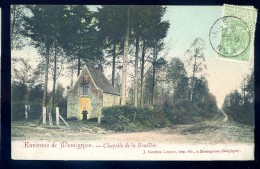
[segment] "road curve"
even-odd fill
[[[221,112],[224,116],[223,122],[227,122],[228,121],[228,117],[224,110],[222,109],[220,109]]]

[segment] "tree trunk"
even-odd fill
[[[77,76],[81,75],[80,74],[80,66],[81,68],[80,61],[80,53],[78,56],[78,72]]]
[[[126,101],[126,78],[127,72],[128,56],[128,48],[129,32],[129,27],[130,11],[130,7],[128,6],[127,22],[127,26],[124,40],[124,55],[123,60],[122,77],[122,86],[121,101],[121,105],[125,105]]]
[[[102,72],[103,72],[102,59],[99,59],[98,69]],[[113,87],[114,87],[114,86],[113,85]]]
[[[194,100],[193,99],[194,87],[195,70],[196,72],[195,68],[197,63],[196,62],[196,57],[195,55],[195,59],[193,67],[193,72],[191,86],[191,90],[190,101]]]
[[[161,99],[161,105],[164,105],[165,101],[164,92],[164,80],[162,83],[162,88],[161,92],[162,90]]]
[[[145,51],[146,47],[145,46],[145,39],[143,39],[142,55],[141,62],[141,79],[140,92],[141,96],[140,94],[140,104],[142,108],[143,106],[144,103],[143,102],[143,87],[144,73],[144,65]]]
[[[243,101],[243,105],[245,105],[245,79],[246,81],[245,77],[242,82],[242,93]]]
[[[155,66],[153,63],[153,68],[152,81],[152,87],[151,96],[152,106],[154,106],[154,95],[155,81]]]
[[[135,73],[134,86],[135,84],[134,91],[135,89],[134,94],[134,100],[135,98],[134,102],[134,106],[137,107],[138,105],[138,62],[139,56],[138,58],[139,48],[139,35],[137,35],[136,39],[136,43],[135,48],[136,46],[135,57]]]
[[[175,104],[176,106],[175,102],[176,104],[176,87],[174,87],[173,90],[173,109],[175,109]]]
[[[55,48],[54,61],[54,67],[53,78],[53,82],[52,97],[52,101],[51,112],[49,113],[53,113],[55,108],[55,103],[56,89],[56,74],[57,60],[57,48]]]
[[[114,42],[113,47],[113,51],[112,55],[113,59],[112,64],[112,85],[114,88],[115,74],[115,67],[116,53],[116,45]]]
[[[48,77],[49,61],[49,50],[50,50],[48,45],[46,45],[46,58],[45,73],[45,81],[44,85],[43,100],[42,105],[43,109],[45,107],[47,111],[47,97],[48,81]],[[42,117],[44,118],[43,121],[46,121],[46,116],[44,114],[44,110],[42,113]],[[45,123],[44,124],[45,126]]]
[[[71,90],[73,86],[73,82],[74,72],[74,68],[72,64],[71,69],[71,79],[70,86]]]
[[[153,69],[152,76],[152,91],[151,96],[152,106],[154,106],[154,95],[155,81],[155,77],[156,69],[155,68],[156,64],[155,66],[157,58],[156,44],[154,47],[153,57],[153,61],[152,65]]]
[[[11,30],[11,48],[13,48],[13,43],[14,39],[13,38],[14,34],[14,30],[16,19],[16,5],[11,6],[13,7],[13,19],[12,17],[13,21],[12,19]]]
[[[47,96],[48,82],[48,76],[49,62],[49,46],[47,46],[46,49],[46,58],[45,73],[45,78],[44,89],[43,98],[43,102],[42,106],[45,107],[47,107]]]

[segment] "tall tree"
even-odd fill
[[[130,23],[129,25],[130,17],[130,8],[128,5],[127,14],[127,18],[126,22],[127,22],[126,30],[124,38],[124,53],[123,60],[122,77],[122,83],[121,100],[121,105],[125,105],[126,101],[126,83],[127,77],[126,79],[127,73],[128,56],[128,49],[129,45],[128,47],[129,35],[129,29]]]
[[[247,93],[247,95],[251,103],[254,103],[254,93],[255,89],[254,80],[254,72],[252,69],[251,73],[247,76],[247,81],[245,89]]]
[[[207,79],[203,76],[199,78],[196,78],[195,76],[194,85],[194,96],[193,94],[194,99],[193,97],[194,102],[199,102],[204,103],[205,99],[205,97],[209,91],[208,87],[208,83]]]
[[[19,95],[19,93],[16,94],[15,92],[17,92],[14,90],[21,88],[21,92],[23,91],[27,91],[23,93],[21,93],[21,95],[25,98],[21,99],[24,101],[20,103],[22,103],[28,105],[29,105],[30,101],[30,94],[34,87],[38,85],[39,85],[39,80],[41,72],[41,70],[37,68],[33,68],[30,64],[29,59],[19,58],[13,57],[12,60],[12,85],[12,101],[16,102],[17,103],[16,101],[18,101],[16,96]]]
[[[167,62],[163,59],[165,58],[160,57],[162,58],[157,59],[157,55],[159,54],[154,54],[153,60],[152,63],[152,87],[151,85],[152,89],[151,93],[152,107],[154,104],[154,89],[157,81],[156,77],[159,69],[160,70],[166,63]],[[156,53],[156,48],[155,51]]]
[[[64,98],[64,94],[65,90],[62,84],[58,83],[57,85],[56,94],[55,102],[56,106],[59,106],[62,101]]]
[[[202,70],[206,69],[206,62],[204,54],[205,43],[203,39],[199,38],[196,38],[192,43],[190,47],[185,53],[189,58],[188,59],[188,64],[192,66],[192,70],[191,85],[191,91],[190,98],[191,102],[193,100],[194,86],[195,78],[199,72],[204,71]]]
[[[115,78],[116,60],[116,59],[119,53],[120,54],[123,49],[122,45],[123,43],[123,39],[125,32],[126,26],[125,19],[127,15],[127,6],[109,5],[110,6],[105,5],[100,8],[98,8],[98,12],[96,13],[97,23],[98,28],[99,28],[102,40],[105,46],[104,46],[109,56],[112,55],[112,85],[114,86],[115,82]]]
[[[164,58],[159,56],[160,52],[162,52],[164,48],[164,44],[165,46],[163,39],[166,37],[169,26],[169,23],[164,21],[163,23],[161,20],[161,18],[158,18],[158,22],[155,26],[154,24],[151,34],[154,35],[150,37],[150,41],[153,52],[152,63],[153,76],[153,80],[152,87],[154,88],[156,80],[155,78],[156,72],[156,70],[162,66],[165,62]],[[154,90],[152,90],[152,102],[154,105]]]
[[[62,18],[62,22],[59,39],[59,42],[66,53],[70,60],[77,60],[78,76],[81,69],[81,63],[88,63],[88,65],[95,65],[99,61],[102,54],[100,50],[100,45],[101,45],[99,37],[99,33],[96,26],[95,19],[92,12],[86,6],[78,5],[71,6],[66,6],[65,11],[64,17]]]
[[[242,89],[240,93],[237,89],[233,91],[227,95],[226,96],[224,101],[223,108],[226,112],[228,114],[229,118],[237,122],[250,125],[254,125],[254,111],[255,113],[254,106],[254,76],[253,71],[248,75],[242,79]]]
[[[142,107],[143,103],[143,82],[145,74],[144,72],[145,66],[145,56],[148,48],[152,49],[152,57],[153,55],[152,64],[154,67],[157,63],[157,60],[160,60],[160,57],[158,57],[159,52],[163,49],[163,39],[166,37],[169,26],[169,22],[167,21],[163,21],[162,18],[165,13],[166,9],[165,7],[159,6],[143,6],[139,14],[140,22],[139,28],[140,38],[142,42],[142,47],[141,64],[140,89],[141,97],[140,95],[141,105]],[[155,67],[153,69],[155,72]]]
[[[52,72],[52,83],[53,81],[52,94],[51,111],[52,112],[54,112],[56,103],[56,84],[57,80],[61,74],[64,65],[63,64],[65,59],[64,57],[64,53],[62,49],[57,45],[59,44],[55,44],[53,50],[51,52],[52,59],[51,57],[50,61],[52,64],[52,66],[50,68]]]
[[[10,29],[11,33],[11,49],[20,49],[25,45],[26,41],[26,37],[24,37],[22,33],[23,29],[24,29],[22,25],[23,25],[24,19],[23,21],[23,17],[25,14],[27,9],[26,8],[24,5],[11,5],[10,11],[11,15]]]
[[[36,85],[37,85],[38,80],[40,76],[40,69],[36,68],[36,69],[31,66],[29,60],[30,59],[18,58],[14,58],[13,56],[12,61],[12,82],[15,82],[20,83],[30,88]]]
[[[138,67],[139,55],[138,57],[139,51],[139,45],[140,37],[139,32],[136,32],[136,36],[135,49],[135,73],[134,86],[135,84],[134,89],[134,106],[137,107],[138,105]]]
[[[138,91],[139,85],[138,87],[139,81],[138,82],[139,69],[138,63],[139,61],[140,41],[140,40],[143,29],[143,23],[141,19],[142,19],[142,15],[144,15],[143,11],[143,7],[141,6],[131,6],[132,8],[132,15],[133,17],[131,19],[133,36],[135,40],[134,44],[135,48],[135,52],[134,75],[134,106],[137,107],[138,105]]]
[[[185,69],[184,64],[179,58],[172,58],[172,59],[167,69],[167,73],[166,76],[168,80],[172,84],[173,88],[173,103],[175,106],[175,100],[181,98],[179,99],[184,98],[179,94],[184,94],[185,92],[185,90],[182,90],[181,87],[185,87],[185,79],[187,85],[187,73]],[[187,88],[186,86],[186,91],[188,91]],[[181,93],[180,91],[181,89]]]
[[[240,107],[238,106],[242,105],[242,101],[243,99],[240,93],[236,90],[235,90],[231,93],[230,94],[229,98],[230,96],[230,106],[233,107]]]
[[[152,99],[151,101],[152,97],[151,96],[152,90],[154,90],[152,86],[153,80],[153,74],[151,69],[149,69],[145,77],[144,81],[143,96],[144,100],[143,102],[143,106],[145,105],[149,106],[152,105]]]
[[[59,5],[61,6],[57,6],[53,5],[52,6],[46,5],[30,5],[26,7],[31,11],[32,15],[28,16],[24,16],[25,21],[23,25],[25,29],[24,30],[23,34],[28,37],[32,39],[32,45],[34,45],[40,52],[45,59],[45,79],[44,86],[43,101],[42,105],[43,107],[47,107],[47,99],[48,81],[49,65],[50,55],[50,51],[54,46],[54,45],[58,40],[60,27],[64,11],[65,6]],[[51,113],[50,111],[49,118],[49,122],[51,126],[52,124]]]
[[[141,69],[140,82],[141,80],[140,85],[140,105],[142,108],[143,104],[143,89],[144,75],[145,59],[146,45],[146,41],[144,37],[143,39],[142,48],[141,63]]]

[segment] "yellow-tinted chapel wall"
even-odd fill
[[[103,93],[103,107],[108,107],[118,105],[120,104],[120,96],[110,94],[106,93]]]

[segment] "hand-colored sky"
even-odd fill
[[[221,60],[216,56],[218,56],[211,46],[209,40],[209,35],[210,29],[216,20],[222,17],[222,6],[168,6],[164,19],[169,21],[171,25],[168,34],[167,39],[170,43],[171,50],[170,51],[170,57],[179,57],[185,61],[184,55],[185,51],[189,48],[194,39],[198,37],[202,38],[205,42],[205,48],[204,52],[206,60],[207,68],[206,72],[207,74],[206,78],[208,79],[210,92],[212,92],[216,97],[219,107],[221,107],[223,103],[225,96],[231,91],[239,88],[243,77],[250,72],[250,68],[252,67],[252,64],[244,63],[240,63],[232,61],[226,60]]]

